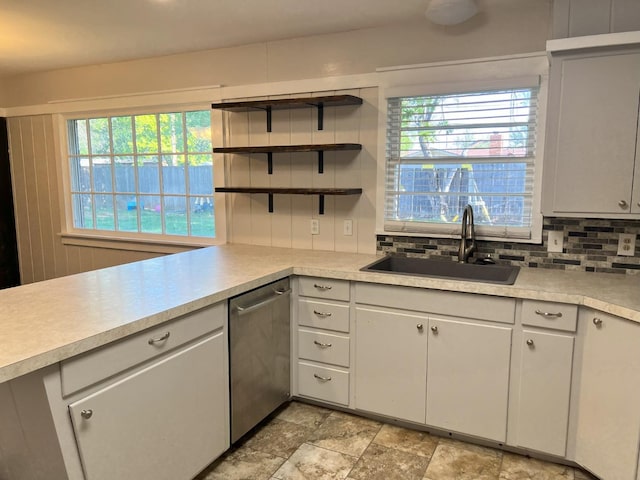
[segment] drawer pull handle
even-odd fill
[[[320,284],[314,284],[314,287],[318,289],[324,291],[333,289],[332,288],[332,286],[328,285]]]
[[[165,341],[170,337],[170,332],[167,332],[161,336],[157,338],[152,338],[148,340],[148,344],[151,345]]]
[[[84,409],[82,410],[81,410],[80,414],[83,419],[90,419],[92,416],[93,415],[93,411],[90,409]]]
[[[534,345],[534,341],[532,339],[528,339],[527,338],[526,343],[529,347],[533,347]]]
[[[332,344],[330,343],[323,343],[319,342],[316,340],[314,340],[314,344],[321,348],[327,348],[332,346]]]
[[[593,323],[597,328],[601,328],[603,321],[599,318],[595,317],[594,319],[593,317]]]
[[[313,313],[320,317],[324,318],[333,316],[331,312],[322,312],[315,310],[313,310]]]
[[[420,323],[416,325],[416,328],[421,332],[422,332],[424,327],[423,328],[423,324]]]
[[[314,373],[314,376],[315,378],[324,382],[331,381],[332,378],[330,377],[324,377]]]
[[[554,313],[550,312],[544,312],[540,310],[536,309],[535,312],[538,315],[549,318],[560,318],[563,316],[561,312]]]
[[[431,330],[434,334],[438,334],[438,328],[437,326],[433,326],[432,325]]]
[[[628,203],[624,200],[620,200],[618,203],[619,207],[623,209],[626,209],[628,207]]]

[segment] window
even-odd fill
[[[478,235],[527,239],[531,237],[534,169],[536,150],[537,100],[538,87],[528,87],[434,95],[393,97],[388,99],[387,112],[386,174],[384,226],[386,231],[416,232],[438,234],[459,234],[459,224],[462,211],[467,204],[473,205]]]
[[[107,116],[67,120],[68,146],[72,224],[74,230],[97,233],[118,232],[118,236],[134,238],[156,235],[212,239],[216,236],[210,110]]]

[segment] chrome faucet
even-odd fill
[[[463,211],[461,225],[461,235],[458,258],[459,263],[467,263],[469,258],[476,249],[474,223],[473,210],[471,205],[467,205]],[[467,240],[470,240],[470,245],[467,244]]]

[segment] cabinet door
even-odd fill
[[[523,447],[563,457],[566,452],[566,446],[572,366],[574,338],[571,336],[523,330],[517,424],[517,445]]]
[[[421,423],[425,421],[425,411],[427,344],[426,332],[427,318],[422,316],[358,307],[356,313],[355,405],[359,409]]]
[[[429,325],[426,423],[441,428],[503,442],[506,437],[507,412],[511,339],[512,328],[457,321],[430,318]]]
[[[70,413],[85,474],[87,480],[135,479],[140,480],[187,480],[192,478],[228,447],[227,410],[228,381],[224,374],[224,335],[220,333],[174,354],[69,406]]]
[[[576,461],[604,480],[634,480],[636,473],[640,435],[640,324],[601,313],[587,312],[580,316],[585,329],[583,357],[579,388],[579,407],[576,446]]]
[[[545,180],[553,184],[552,212],[599,213],[630,214],[631,194],[635,156],[640,84],[640,54],[624,51],[616,54],[596,54],[554,59],[552,70],[553,82],[550,100],[549,145],[548,152],[556,168],[550,168]]]

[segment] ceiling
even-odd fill
[[[0,5],[0,76],[5,76],[75,66],[119,61],[225,47],[311,35],[352,30],[400,22],[420,16],[422,19],[429,0],[125,0],[1,0]]]

